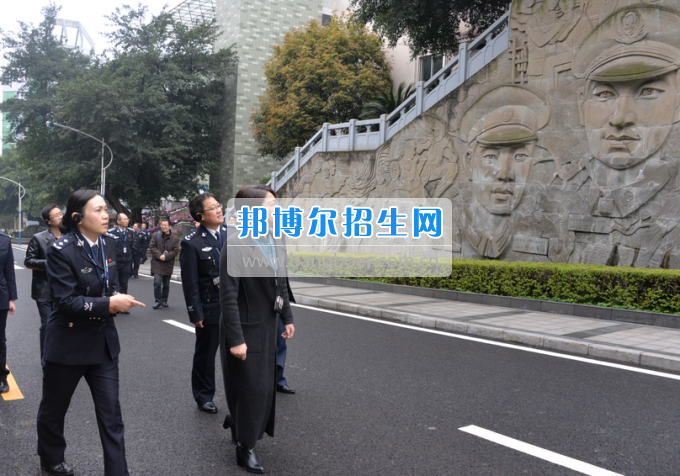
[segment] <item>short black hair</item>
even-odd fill
[[[121,212],[117,214],[116,219],[116,223],[118,223],[118,221],[121,215],[125,215],[129,220],[129,216],[124,212]]]
[[[54,204],[49,204],[44,207],[43,208],[41,212],[43,220],[48,221],[49,221],[50,217],[51,211],[56,208],[59,209],[58,205]]]
[[[82,215],[85,207],[90,200],[96,196],[100,195],[100,193],[94,190],[88,189],[81,189],[72,193],[67,202],[66,211],[59,227],[62,234],[65,234],[70,232],[77,227],[73,220],[72,216],[74,213],[78,213]]]
[[[172,223],[170,219],[166,217],[167,218],[161,218],[159,221],[159,226],[164,222],[168,222],[169,225],[172,226]]]
[[[207,192],[196,195],[192,198],[189,203],[189,211],[191,216],[195,221],[201,221],[197,219],[197,214],[203,212],[204,208],[203,204],[206,199],[215,197],[213,193]]]

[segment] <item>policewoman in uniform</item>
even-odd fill
[[[66,444],[64,436],[64,420],[72,396],[81,378],[85,378],[92,392],[100,437],[103,444],[105,476],[128,476],[123,437],[123,425],[119,400],[119,382],[118,357],[120,346],[114,320],[116,313],[127,311],[135,305],[144,306],[131,296],[118,293],[116,253],[116,239],[107,234],[108,216],[105,200],[95,190],[78,190],[70,196],[60,229],[64,235],[48,248],[46,270],[54,304],[54,309],[46,325],[45,346],[43,360],[43,393],[37,418],[38,452],[41,459],[41,469],[51,475],[72,475],[74,470],[63,460]]]
[[[220,256],[221,250],[228,237],[227,227],[223,222],[223,209],[211,193],[204,193],[196,196],[188,203],[191,216],[202,225],[195,229],[182,240],[180,258],[182,286],[190,320],[196,327],[196,339],[191,379],[193,396],[200,410],[207,413],[214,413],[218,411],[213,402],[215,391],[215,361],[219,343],[219,325],[221,313],[219,297]]]

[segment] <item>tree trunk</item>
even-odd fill
[[[107,187],[106,192],[106,199],[110,202],[114,209],[118,213],[125,213],[129,218],[130,214],[129,211],[123,206],[117,196]]]

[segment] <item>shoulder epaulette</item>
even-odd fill
[[[195,230],[190,233],[190,234],[183,238],[187,241],[190,241],[192,239],[196,236],[197,236],[197,232]]]
[[[2,232],[0,232],[0,236],[4,236],[10,238],[11,240],[11,236],[9,234]]]
[[[77,242],[77,241],[71,234],[70,238],[69,235],[64,235],[56,241],[51,245],[59,250],[60,250],[72,244]]]
[[[113,233],[116,229],[118,227],[113,227],[107,231],[110,233]]]
[[[112,233],[108,232],[103,235],[113,239],[117,240],[120,239],[117,235],[116,235]]]

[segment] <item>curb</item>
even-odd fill
[[[577,304],[485,294],[393,284],[380,283],[376,282],[314,276],[290,275],[289,280],[295,281],[346,287],[418,296],[452,301],[456,301],[537,312],[555,313],[570,316],[590,318],[652,326],[680,329],[680,315],[631,310],[590,305]]]
[[[563,353],[601,360],[671,372],[680,373],[680,357],[601,344],[591,343],[582,340],[570,339],[517,330],[508,330],[476,324],[471,324],[408,313],[382,309],[377,307],[363,306],[325,299],[311,298],[299,294],[296,298],[297,303],[314,307],[345,312],[388,321],[397,322],[419,327],[439,330],[451,333],[467,335]]]

